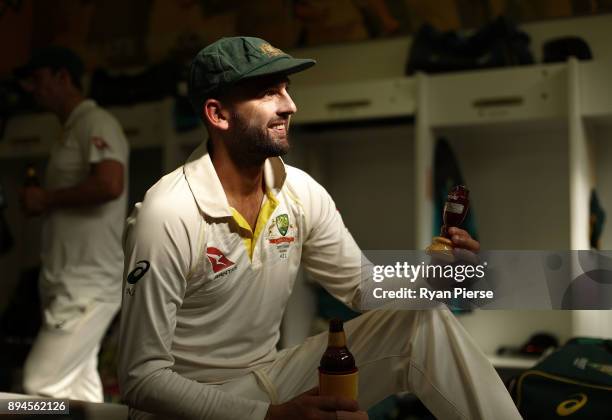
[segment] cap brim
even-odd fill
[[[270,75],[288,75],[300,72],[309,68],[315,65],[317,61],[310,59],[299,59],[283,56],[252,71],[244,75],[240,80],[241,80]]]

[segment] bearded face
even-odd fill
[[[297,110],[287,90],[289,83],[287,77],[278,77],[257,80],[241,86],[239,98],[233,102],[230,109],[228,130],[225,134],[225,143],[235,158],[253,163],[262,161],[270,157],[285,155],[289,149],[289,141],[288,136],[290,117]]]
[[[289,118],[258,118],[254,116],[244,116],[243,114],[233,113],[231,121],[232,121],[233,127],[230,131],[235,144],[236,151],[256,158],[261,158],[265,159],[269,157],[282,156],[288,152],[290,147],[288,136],[288,132]]]

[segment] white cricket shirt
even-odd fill
[[[55,209],[46,216],[43,222],[40,288],[44,299],[52,299],[53,310],[44,316],[58,316],[59,307],[86,305],[93,300],[116,302],[120,301],[123,258],[121,239],[127,207],[128,159],[129,150],[127,141],[117,120],[91,100],[84,100],[71,113],[64,126],[61,138],[53,144],[45,178],[45,189],[55,190],[72,187],[81,183],[88,177],[92,164],[108,159],[118,161],[124,165],[124,178],[125,186],[120,197],[104,204],[93,206]],[[48,320],[52,322],[62,320]]]
[[[217,390],[210,384],[226,381],[262,367],[275,359],[280,323],[300,265],[332,294],[348,305],[358,308],[361,298],[361,252],[346,228],[329,194],[306,173],[283,164],[279,157],[265,161],[264,178],[267,191],[254,232],[236,211],[230,207],[204,143],[192,155],[186,164],[164,177],[148,191],[143,202],[138,204],[128,219],[124,243],[126,261],[122,311],[119,373],[122,392],[131,407],[164,415],[170,418],[245,419],[263,419],[268,407],[267,403],[240,398]]]

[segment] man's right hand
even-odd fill
[[[303,420],[368,420],[367,412],[359,411],[359,407],[357,401],[341,397],[324,396],[320,396],[317,387],[306,392],[283,404],[277,405],[270,405],[265,420],[272,420],[282,419]]]

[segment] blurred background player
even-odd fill
[[[80,58],[70,50],[54,46],[35,51],[26,65],[16,70],[15,74],[23,88],[32,95],[40,107],[56,115],[63,127],[62,135],[52,146],[43,185],[28,181],[21,194],[22,208],[27,216],[43,216],[41,256],[42,264],[39,281],[43,318],[42,326],[25,363],[23,387],[27,394],[103,402],[102,384],[97,369],[97,357],[101,340],[119,308],[120,302],[123,255],[120,243],[126,211],[127,183],[129,147],[121,127],[116,119],[83,94],[81,82],[84,67]]]

